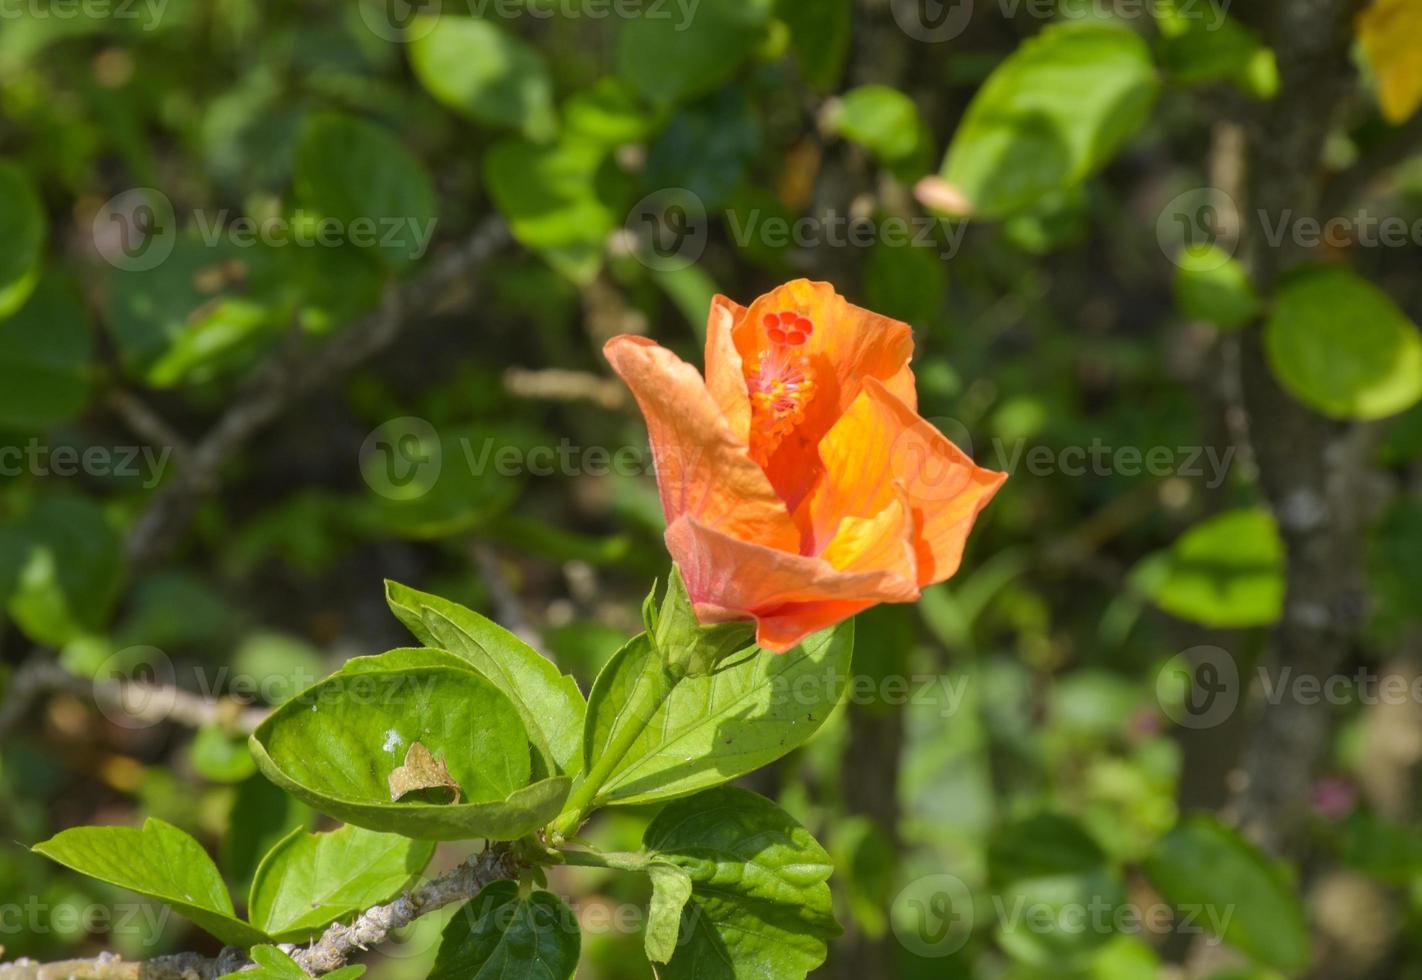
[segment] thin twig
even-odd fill
[[[493,881],[516,878],[520,867],[507,846],[495,845],[453,869],[383,905],[372,907],[348,924],[334,923],[309,947],[281,946],[307,973],[318,977],[343,967],[357,953],[384,942],[391,933],[434,911],[471,899]],[[130,962],[108,953],[92,958],[45,964],[24,960],[0,967],[0,980],[209,980],[250,967],[243,951],[229,948],[212,960],[193,953],[176,954],[141,962]]]
[[[454,285],[466,283],[488,258],[508,241],[507,225],[495,215],[482,223],[462,246],[440,257],[422,277],[389,288],[379,309],[343,329],[320,349],[300,356],[278,351],[255,375],[191,451],[188,462],[174,482],[158,495],[130,532],[128,543],[129,558],[137,565],[148,563],[166,551],[180,534],[203,498],[217,490],[221,468],[250,440],[308,394],[342,376],[391,344],[406,327],[434,309]]]

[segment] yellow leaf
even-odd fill
[[[1383,114],[1390,123],[1399,124],[1411,116],[1422,103],[1422,0],[1376,0],[1359,17],[1357,24],[1358,37],[1376,76],[1379,98]]]

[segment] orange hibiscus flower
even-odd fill
[[[909,366],[913,343],[909,326],[846,303],[829,285],[797,279],[758,299],[747,309],[717,295],[708,320],[705,379],[693,367],[647,338],[624,335],[607,342],[605,355],[633,392],[647,422],[668,529],[665,538],[702,624],[754,619],[760,646],[778,652],[877,603],[914,601],[923,587],[954,575],[975,518],[1007,476],[980,467],[916,413],[915,379]]]

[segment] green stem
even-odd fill
[[[570,795],[563,812],[550,826],[554,833],[565,838],[575,833],[589,812],[598,802],[597,795],[665,701],[680,678],[653,652],[635,687],[624,715],[625,721],[613,734],[608,743]]]

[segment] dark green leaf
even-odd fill
[[[82,634],[96,630],[107,620],[120,588],[122,571],[122,542],[99,508],[87,499],[68,496],[48,496],[39,501],[28,515],[0,529],[0,580],[14,583],[8,610],[22,630],[35,641],[57,647]]]
[[[730,78],[755,49],[769,17],[773,0],[701,0],[691,16],[673,16],[667,8],[655,10],[649,6],[622,27],[617,49],[618,72],[629,81],[649,100],[664,105],[711,91]]]
[[[0,254],[0,320],[8,316],[23,305],[39,280],[43,247],[48,233],[48,224],[41,200],[26,172],[14,163],[0,159],[0,240],[6,243]]]
[[[853,0],[778,0],[776,15],[788,25],[795,56],[806,79],[817,91],[828,92],[835,88],[843,71],[850,44],[853,15]]]
[[[47,276],[16,314],[0,321],[0,426],[21,430],[41,429],[70,419],[86,406],[90,393],[94,343],[87,314],[74,289],[67,282]]]
[[[803,827],[766,798],[729,785],[671,803],[647,828],[643,845],[655,859],[676,864],[689,872],[694,892],[686,907],[675,954],[659,975],[666,980],[741,980],[764,977],[799,980],[825,961],[826,941],[838,935],[827,880],[833,870],[828,855]]]
[[[1143,866],[1153,886],[1176,908],[1193,907],[1205,910],[1198,920],[1207,929],[1224,922],[1222,939],[1261,962],[1294,975],[1302,971],[1310,960],[1310,935],[1295,890],[1276,867],[1234,831],[1203,815],[1186,819],[1160,841]]]
[[[555,894],[538,890],[521,899],[517,882],[501,881],[491,884],[455,915],[445,930],[430,980],[497,980],[511,976],[524,980],[569,980],[577,968],[580,949],[580,930],[575,915]]]

